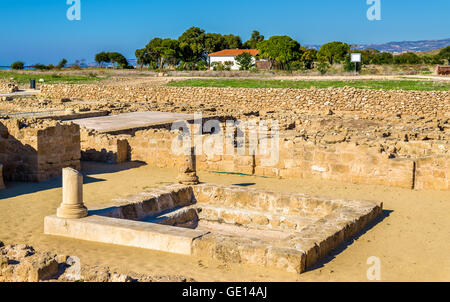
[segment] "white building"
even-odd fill
[[[232,62],[233,64],[231,67],[232,70],[239,70],[240,68],[239,64],[236,63],[235,57],[245,52],[250,53],[253,57],[253,63],[254,65],[256,61],[255,56],[257,56],[259,52],[258,50],[254,49],[228,49],[213,53],[212,53],[208,55],[210,63],[212,65],[215,61],[216,62],[220,64],[224,64],[226,62]]]

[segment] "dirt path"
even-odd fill
[[[79,256],[82,262],[91,265],[108,265],[123,272],[130,271],[163,275],[179,274],[191,277],[199,281],[367,281],[366,272],[369,267],[366,263],[368,257],[377,255],[381,260],[381,276],[383,281],[450,281],[450,220],[447,215],[450,211],[450,192],[414,191],[378,186],[346,185],[328,181],[290,180],[200,172],[201,181],[226,184],[239,184],[252,187],[305,193],[332,197],[377,200],[383,201],[385,210],[384,217],[380,222],[335,254],[321,262],[317,267],[302,275],[298,275],[256,266],[244,266],[236,264],[228,264],[192,257],[139,249],[74,240],[43,235],[43,216],[55,213],[61,198],[60,178],[39,184],[9,183],[7,189],[0,192],[0,240],[7,244],[16,243],[27,243],[38,249]],[[150,188],[172,183],[176,176],[176,169],[158,169],[129,163],[118,166],[99,164],[85,164],[86,172],[84,191],[86,204],[90,209],[106,207],[109,199],[136,193]]]

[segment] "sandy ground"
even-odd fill
[[[341,248],[314,268],[302,275],[298,275],[256,266],[245,266],[237,264],[227,264],[205,259],[141,249],[94,243],[43,235],[43,220],[46,215],[54,214],[61,200],[61,179],[50,180],[39,184],[21,183],[8,183],[8,189],[0,191],[0,240],[7,244],[27,243],[38,249],[79,256],[82,262],[91,265],[107,265],[122,272],[132,271],[157,275],[182,275],[191,277],[199,281],[367,281],[366,272],[369,267],[366,263],[368,257],[375,256],[381,258],[381,277],[383,281],[450,281],[450,192],[416,191],[378,186],[340,184],[335,182],[304,180],[291,180],[200,172],[200,179],[204,182],[227,184],[238,184],[252,187],[305,193],[333,197],[384,201],[385,213],[377,224],[366,230],[357,238]],[[84,189],[85,203],[91,209],[105,207],[110,199],[136,193],[151,188],[172,183],[176,176],[176,169],[158,169],[132,163],[117,165],[84,164],[85,182]]]

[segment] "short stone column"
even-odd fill
[[[199,179],[196,173],[196,165],[194,153],[192,148],[189,153],[189,154],[184,156],[183,160],[179,169],[179,173],[177,179],[178,183],[188,185],[195,185],[199,183]]]
[[[57,216],[61,218],[73,219],[77,219],[85,217],[88,215],[88,211],[83,202],[83,177],[81,173],[74,169],[70,168],[63,168],[63,200],[61,206],[57,210]]]
[[[5,187],[3,179],[3,166],[0,162],[0,190],[3,189],[5,189]]]

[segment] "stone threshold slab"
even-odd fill
[[[64,219],[54,215],[45,217],[44,230],[44,234],[67,237],[83,240],[135,247],[173,253],[188,255],[192,255],[192,247],[194,240],[200,238],[210,232],[204,231],[179,228],[175,227],[144,222],[98,216],[90,216],[80,219]]]
[[[133,129],[137,129],[160,125],[170,124],[176,121],[184,120],[185,121],[194,121],[194,114],[175,113],[167,112],[146,111],[144,112],[133,112],[107,116],[81,119],[75,119],[73,122],[88,129],[96,131],[100,133],[107,133]]]

